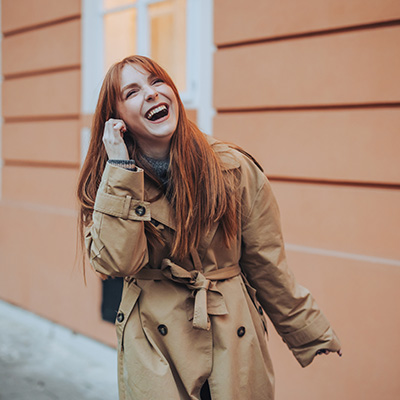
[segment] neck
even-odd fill
[[[169,153],[170,149],[170,140],[169,140],[165,142],[161,140],[157,140],[156,142],[150,143],[141,143],[142,150],[145,155],[153,159],[160,160],[164,160],[164,159],[168,158]]]

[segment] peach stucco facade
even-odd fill
[[[1,268],[4,279],[0,279],[0,295],[2,299],[34,312],[44,317],[111,345],[115,343],[114,330],[110,323],[103,321],[100,314],[101,288],[97,278],[92,274],[87,274],[88,283],[85,288],[79,264],[75,262],[77,240],[75,187],[80,165],[80,131],[85,119],[81,114],[81,0],[56,2],[49,0],[2,0],[1,5],[3,39],[2,44],[2,156],[0,218],[0,236]]]
[[[280,206],[289,261],[299,281],[311,290],[331,321],[342,341],[344,356],[319,359],[306,369],[300,370],[280,339],[272,332],[270,341],[277,377],[277,399],[394,399],[400,397],[398,350],[400,329],[399,296],[400,261],[400,54],[398,48],[400,37],[400,5],[399,1],[343,0],[305,0],[289,1],[253,0],[249,2],[238,0],[215,1],[214,38],[217,48],[214,59],[214,103],[217,113],[214,119],[214,136],[242,145],[262,163],[271,182]]]
[[[329,318],[342,341],[344,357],[320,357],[306,370],[300,367],[270,326],[269,343],[276,371],[276,400],[298,399],[325,400],[392,400],[400,397],[399,365],[400,305],[400,99],[400,2],[396,0],[247,0],[214,0],[213,12],[215,53],[214,58],[213,91],[215,114],[213,122],[215,137],[241,145],[263,164],[279,202],[289,262],[299,281],[310,289]],[[85,287],[77,252],[77,239],[75,186],[81,162],[81,128],[90,126],[90,117],[81,113],[82,79],[82,5],[80,0],[1,0],[2,56],[2,90],[0,234],[0,298],[112,346],[116,343],[113,325],[101,319],[101,282],[89,270]]]

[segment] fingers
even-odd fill
[[[125,124],[123,120],[115,119],[110,119],[106,122],[105,126],[103,138],[103,142],[106,141],[113,143],[116,141],[118,144],[123,136],[123,133],[125,133],[127,129]]]
[[[105,124],[103,136],[103,141],[109,159],[121,159],[125,160],[129,159],[127,149],[125,143],[123,139],[123,135],[127,130],[126,126],[124,121],[119,119],[109,119]]]
[[[320,350],[316,351],[316,355],[320,355],[323,354],[327,355],[332,352],[334,352],[327,349],[318,349]],[[339,349],[336,353],[341,357],[342,355],[342,351],[340,350]]]
[[[113,123],[113,128],[114,132],[120,132],[121,134],[125,133],[127,129],[126,128],[124,121],[120,120],[113,120],[112,125]],[[116,121],[118,122],[115,122]]]

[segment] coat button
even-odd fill
[[[167,335],[168,331],[168,329],[165,325],[161,324],[162,325],[159,325],[157,329],[158,329],[159,333],[164,336]]]
[[[146,212],[146,211],[145,207],[144,207],[140,205],[135,208],[135,213],[139,216],[143,216]]]
[[[123,322],[124,318],[124,314],[122,312],[118,312],[117,316],[116,318],[119,323]]]
[[[263,310],[261,306],[261,304],[258,308],[258,311],[260,315],[263,315]]]
[[[238,328],[237,333],[238,337],[243,337],[245,333],[245,328],[244,326],[240,326],[242,327]]]

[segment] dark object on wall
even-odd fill
[[[121,300],[123,284],[123,278],[115,278],[113,279],[109,279],[102,281],[102,303],[101,308],[102,318],[107,321],[114,323],[116,318],[117,313]]]

